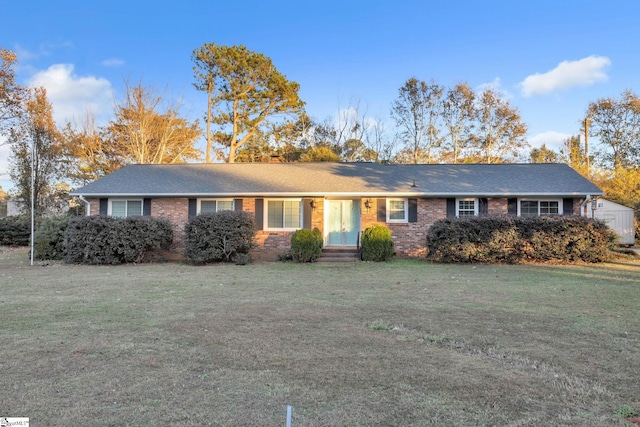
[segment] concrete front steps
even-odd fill
[[[321,257],[316,262],[354,262],[360,260],[360,255],[355,247],[327,247],[323,248]]]

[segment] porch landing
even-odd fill
[[[319,262],[327,263],[334,262],[355,262],[360,260],[360,255],[358,252],[356,247],[330,246],[323,248],[321,257],[316,261]]]

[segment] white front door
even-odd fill
[[[355,200],[326,200],[328,205],[326,211],[326,231],[325,242],[331,246],[353,246],[357,245],[358,234],[360,223],[359,201]]]

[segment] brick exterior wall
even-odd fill
[[[314,198],[312,199],[316,206],[312,213],[311,229],[318,228],[322,234],[324,232],[324,222],[325,200],[322,198]]]
[[[426,253],[426,233],[429,227],[437,220],[446,218],[447,210],[447,200],[442,198],[417,199],[417,222],[409,223],[392,223],[378,222],[377,217],[378,206],[376,198],[363,198],[360,203],[361,219],[361,230],[376,223],[385,225],[391,230],[397,257],[424,257]],[[171,250],[177,253],[181,253],[184,247],[184,238],[183,234],[184,226],[188,220],[188,198],[162,198],[151,200],[151,215],[169,220],[174,225],[174,243]],[[290,248],[291,231],[270,231],[258,230],[256,236],[256,246],[250,253],[255,260],[272,261],[277,260],[279,256],[287,253]],[[311,228],[317,228],[324,234],[324,222],[325,200],[321,198],[312,198],[316,206],[311,215]],[[507,215],[507,198],[488,198],[488,215]],[[242,210],[255,215],[255,198],[244,198],[242,204]],[[99,215],[99,199],[88,199],[91,205],[90,215]],[[583,200],[575,198],[573,205],[573,214],[580,215],[580,205]],[[366,208],[365,203],[369,199],[371,208]],[[309,199],[305,199],[305,203],[309,203]]]
[[[580,206],[582,202],[583,203],[585,199],[574,199],[573,206],[573,210],[572,214],[578,216],[582,215],[581,214],[581,210]]]
[[[489,198],[487,202],[488,202],[488,211],[489,215],[499,216],[508,214],[508,208],[507,199],[503,198]]]
[[[99,199],[85,199],[89,202],[90,206],[90,216],[95,216],[100,214],[99,207]]]
[[[177,253],[182,253],[184,248],[184,226],[188,220],[188,198],[165,198],[161,199],[151,199],[151,215],[168,220],[173,224],[174,232],[174,238],[171,250]]]
[[[387,223],[377,221],[377,199],[371,200],[372,207],[367,214],[363,204],[362,230],[376,223],[387,226],[391,230],[396,256],[403,257],[422,257],[426,256],[426,233],[428,229],[435,221],[446,217],[446,199],[417,199],[417,222],[409,223]]]

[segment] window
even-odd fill
[[[477,199],[471,198],[466,198],[464,199],[456,199],[456,216],[460,217],[469,216],[478,216],[478,204]]]
[[[302,216],[301,212],[302,206],[302,201],[299,199],[287,199],[285,200],[267,200],[266,205],[267,209],[265,210],[267,230],[293,230],[300,229]]]
[[[539,202],[540,210],[540,215],[558,215],[559,213],[559,203],[556,201],[541,201]]]
[[[224,211],[225,210],[234,210],[234,203],[233,199],[198,199],[198,214],[203,213]]]
[[[520,200],[520,216],[526,217],[539,216],[546,216],[561,215],[561,203],[557,200]]]
[[[399,223],[408,222],[408,203],[407,199],[387,199],[387,206],[386,210],[387,216],[387,222],[392,223]]]
[[[116,217],[141,216],[143,213],[143,204],[142,200],[109,200],[109,215]]]

